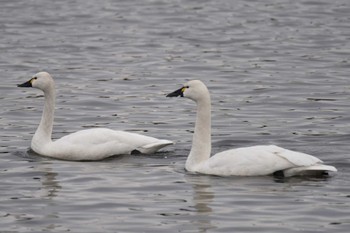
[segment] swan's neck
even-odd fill
[[[41,151],[41,148],[48,143],[52,142],[51,136],[52,136],[53,123],[54,119],[55,101],[55,91],[54,87],[46,91],[44,91],[45,102],[41,120],[39,125],[33,137],[32,142],[32,147],[36,152]]]
[[[209,159],[211,151],[211,104],[209,92],[206,97],[198,101],[197,102],[197,113],[196,118],[195,129],[193,137],[192,147],[189,155],[186,162],[186,169],[190,171],[196,171],[196,166],[205,161]]]

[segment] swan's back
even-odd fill
[[[154,141],[154,138],[138,134],[130,133],[129,132],[112,130],[107,128],[92,128],[78,131],[64,136],[56,141],[56,142],[60,141],[66,143],[81,144],[85,145],[92,144],[100,144],[109,141],[117,141],[115,142],[122,141],[132,144],[147,143]]]

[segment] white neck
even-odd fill
[[[189,171],[196,171],[195,167],[201,163],[209,159],[211,151],[211,102],[209,93],[205,97],[197,101],[197,114],[196,118],[195,129],[193,137],[192,147],[189,155],[186,162],[186,169]]]
[[[52,142],[51,135],[52,137],[53,122],[54,118],[55,102],[55,88],[53,87],[48,90],[44,91],[45,103],[41,120],[39,125],[33,137],[31,145],[33,150],[34,150],[39,153],[43,150],[41,149],[48,143]]]

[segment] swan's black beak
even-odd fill
[[[184,87],[181,88],[173,92],[168,94],[166,97],[176,97],[180,96],[181,97],[185,97],[183,96],[183,92],[184,92],[186,88]]]
[[[16,87],[32,87],[32,79],[30,79],[30,80],[24,83],[16,85],[18,86]]]

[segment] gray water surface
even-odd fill
[[[117,1],[109,0],[43,1],[2,0],[0,10],[0,66],[1,70],[0,159],[0,232],[241,232],[348,232],[350,227],[350,157],[349,153],[350,129],[349,79],[350,45],[350,4],[348,0],[246,1],[181,1]],[[166,94],[179,88],[181,84],[190,79],[200,79],[206,83],[212,95],[212,115],[213,153],[232,148],[264,144],[273,144],[314,155],[337,167],[340,172],[327,178],[302,178],[280,179],[272,177],[227,178],[188,174],[183,167],[190,149],[195,117],[195,104],[188,99],[165,98]],[[43,96],[40,90],[17,88],[16,84],[25,82],[35,73],[43,70],[50,72],[56,80],[57,104],[53,137],[57,138],[84,128],[101,127],[125,130],[171,140],[178,143],[152,155],[120,156],[97,162],[68,162],[41,157],[29,150],[30,142],[41,116]]]

